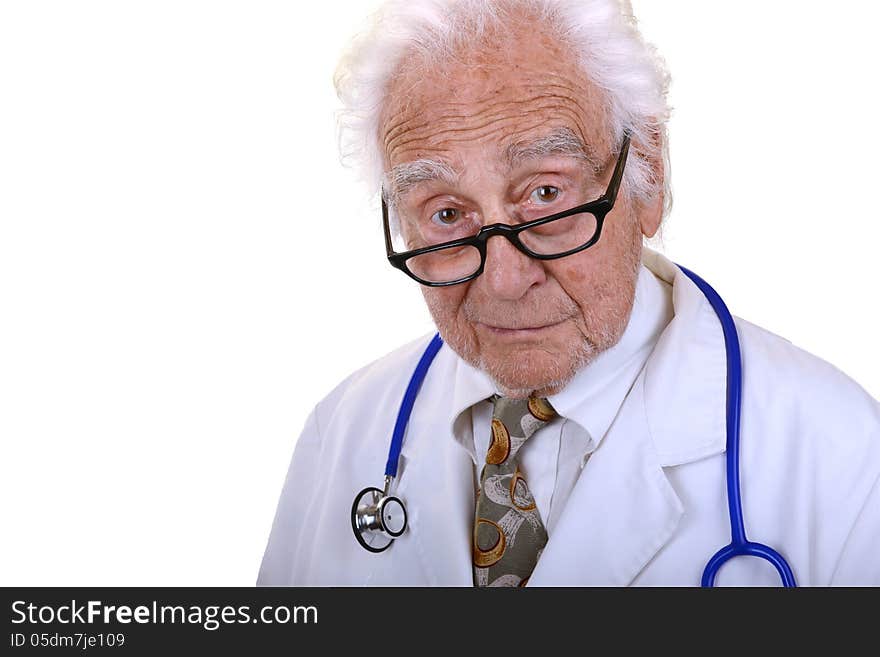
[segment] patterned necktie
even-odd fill
[[[516,456],[521,447],[532,434],[556,416],[556,412],[545,398],[511,399],[495,395],[491,428],[492,435],[481,477],[481,484],[477,499],[473,541],[474,582],[476,586],[525,586],[547,541],[547,534],[532,495],[519,469]]]

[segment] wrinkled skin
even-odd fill
[[[618,146],[608,128],[599,91],[579,71],[570,55],[530,27],[509,32],[510,39],[484,40],[479,50],[460,53],[455,62],[432,66],[427,72],[414,65],[405,65],[391,85],[379,130],[385,147],[385,169],[424,158],[442,161],[458,172],[454,184],[437,180],[420,183],[400,197],[398,209],[402,222],[431,216],[448,207],[480,225],[495,223],[513,224],[543,216],[598,198],[603,193],[614,166]],[[530,259],[501,236],[488,240],[485,272],[473,281],[445,288],[422,287],[424,297],[442,337],[464,360],[487,373],[507,397],[547,396],[561,390],[580,368],[619,340],[631,312],[642,246],[642,235],[653,236],[661,222],[662,196],[649,203],[632,203],[624,185],[597,244],[579,254],[552,261]],[[510,169],[504,154],[508,144],[529,142],[564,127],[578,136],[601,165],[598,171],[579,157],[556,154],[529,159]]]

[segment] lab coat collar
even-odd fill
[[[701,459],[724,451],[726,442],[726,389],[727,365],[725,343],[720,321],[703,293],[675,264],[657,252],[644,248],[642,263],[660,278],[672,285],[674,316],[659,338],[644,370],[644,398],[646,423],[662,466],[674,466]]]

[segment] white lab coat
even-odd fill
[[[611,426],[582,471],[531,578],[528,586],[651,585],[696,586],[709,557],[730,541],[725,472],[726,355],[720,323],[700,290],[666,258],[645,248],[643,264],[671,286],[675,316],[663,333]],[[406,533],[381,555],[364,551],[352,535],[350,516],[354,496],[365,486],[381,487],[392,429],[405,385],[431,336],[426,336],[354,373],[316,406],[297,442],[258,579],[258,585],[356,585],[472,586],[471,539],[474,508],[473,462],[451,434],[452,409],[458,404],[456,384],[468,366],[445,344],[431,367],[417,399],[404,443],[396,492],[406,503],[410,521]],[[737,318],[744,365],[741,452],[742,497],[747,538],[770,545],[788,560],[799,585],[880,585],[880,404],[839,370],[772,334]],[[716,585],[779,585],[777,571],[763,559],[739,557],[721,568]]]

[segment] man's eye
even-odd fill
[[[461,217],[457,209],[446,208],[434,213],[431,217],[431,221],[439,225],[452,225]]]
[[[533,202],[542,203],[549,203],[556,200],[558,198],[560,191],[558,188],[551,186],[545,185],[537,188],[531,194],[530,198]]]

